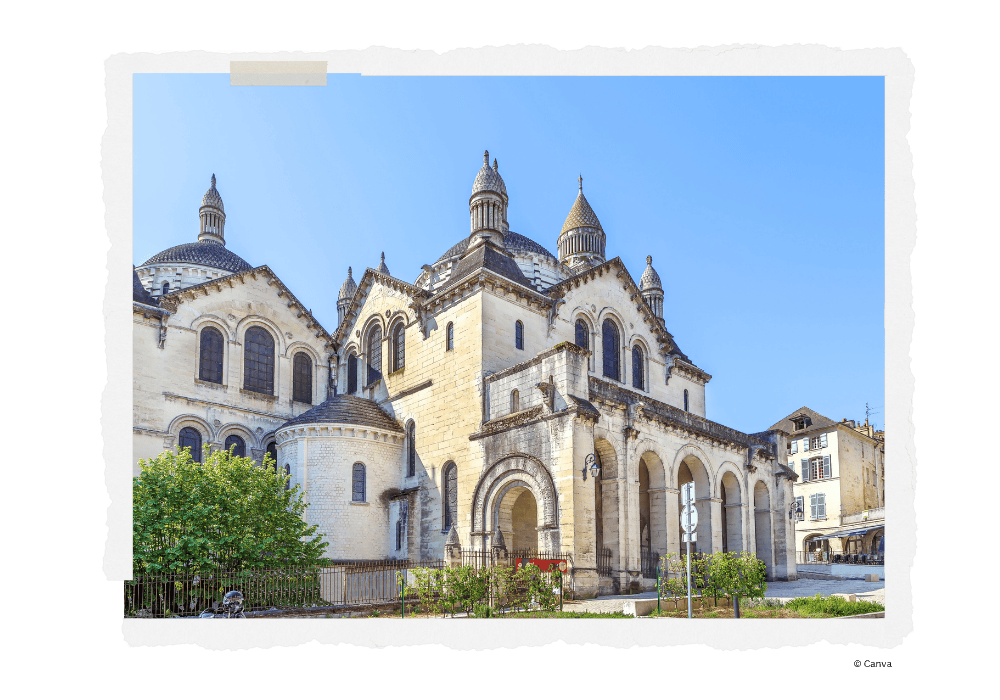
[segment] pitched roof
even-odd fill
[[[136,302],[152,306],[157,306],[157,301],[144,287],[138,277],[135,266],[133,264],[133,301]]]
[[[372,400],[350,395],[339,395],[329,399],[282,425],[279,430],[295,425],[323,423],[342,423],[376,428],[381,430],[403,433],[403,428]]]
[[[770,427],[769,430],[781,430],[789,434],[800,433],[804,433],[817,428],[822,428],[832,426],[838,423],[804,406],[799,409],[789,414]],[[796,431],[792,418],[804,415],[809,419],[806,426],[803,430]]]
[[[506,255],[493,243],[489,241],[477,247],[460,259],[453,269],[449,278],[443,286],[434,293],[436,294],[456,284],[478,270],[483,269],[489,270],[516,283],[533,290],[533,285],[525,276],[514,259]]]

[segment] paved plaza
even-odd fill
[[[885,604],[885,582],[867,582],[860,580],[835,580],[801,579],[796,581],[786,582],[768,582],[765,598],[779,600],[786,602],[795,598],[813,596],[817,594],[827,597],[835,593],[846,594],[856,594],[857,600]],[[593,599],[580,601],[565,601],[564,610],[582,612],[622,612],[624,601],[633,599],[656,598],[656,591],[651,591],[638,594],[605,596]]]

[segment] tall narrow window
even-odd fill
[[[443,528],[446,532],[452,526],[457,524],[457,467],[453,462],[449,462],[444,468],[443,472],[442,481]]]
[[[446,350],[454,350],[454,324],[448,322],[446,332]]]
[[[371,384],[381,377],[382,373],[382,331],[380,326],[376,324],[371,330],[368,335],[367,351],[368,363],[368,369],[366,382],[366,386]]]
[[[358,388],[357,385],[358,380],[357,371],[357,357],[353,352],[348,355],[347,362],[348,386],[348,393],[352,394],[356,393]]]
[[[415,424],[412,420],[408,422],[406,430],[407,446],[407,477],[415,476],[416,464],[415,435]]]
[[[300,402],[312,404],[312,362],[309,356],[303,352],[295,353],[293,364],[293,399]]]
[[[609,319],[605,319],[602,326],[603,356],[603,375],[618,381],[620,380],[620,336],[616,325]]]
[[[178,445],[180,449],[190,448],[191,457],[194,462],[202,462],[202,435],[195,429],[190,427],[186,427],[180,430]]]
[[[405,367],[405,329],[403,323],[398,323],[394,328],[392,335],[393,353],[393,371],[397,371]]]
[[[510,412],[514,413],[519,411],[519,393],[517,389],[512,391],[510,401]]]
[[[689,393],[687,389],[685,389],[684,392],[684,411],[689,412]]]
[[[232,448],[232,455],[235,457],[246,457],[246,450],[245,441],[240,436],[234,435],[230,435],[225,440],[224,447],[227,452]]]
[[[270,395],[274,395],[274,339],[268,331],[258,326],[248,328],[245,335],[244,356],[244,389]]]
[[[632,352],[632,384],[634,388],[644,389],[644,358],[642,350],[639,346],[634,346]]]
[[[199,379],[203,381],[222,384],[223,375],[223,336],[217,329],[206,327],[201,330],[200,337]]]
[[[169,294],[170,288],[170,283],[168,282],[164,282],[162,286],[162,294],[165,295]]]
[[[353,465],[352,476],[352,501],[357,502],[365,502],[366,491],[365,465],[359,462]]]
[[[286,464],[284,470],[284,476],[285,478],[284,487],[286,491],[291,489],[290,470],[290,465]]]
[[[516,349],[520,350],[524,350],[523,333],[523,326],[522,322],[518,320],[515,324],[515,345]]]
[[[395,547],[396,551],[402,550],[403,532],[403,523],[401,519],[396,521],[396,540]]]
[[[582,319],[577,319],[575,326],[575,344],[584,349],[589,351],[589,328],[586,322]]]

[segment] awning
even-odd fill
[[[885,528],[883,523],[879,525],[860,529],[845,530],[818,537],[812,538],[814,540],[822,540],[846,537],[857,535],[862,535],[870,531],[876,530]]]

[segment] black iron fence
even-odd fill
[[[612,575],[613,567],[613,556],[612,551],[608,548],[603,548],[597,556],[597,571],[600,576],[608,576]]]
[[[796,551],[796,563],[800,565],[813,564],[841,564],[864,565],[884,565],[884,553],[869,554],[855,553],[835,553],[824,551]]]
[[[651,550],[649,547],[643,546],[640,549],[640,567],[643,578],[656,578],[656,572],[660,557],[659,553]]]
[[[138,576],[124,584],[124,617],[196,617],[205,609],[217,609],[225,593],[231,590],[239,590],[243,593],[247,611],[382,604],[400,601],[399,573],[403,573],[409,580],[408,570],[412,568],[443,568],[446,562],[439,560],[415,562],[406,559],[342,563],[300,570],[262,570],[216,571],[181,574],[148,574]]]
[[[470,565],[476,568],[484,568],[498,565],[502,561],[495,550],[480,550],[462,549],[461,554],[462,565]],[[518,559],[563,559],[572,562],[572,557],[569,553],[547,552],[532,550],[507,550],[506,554],[505,563],[512,564]]]

